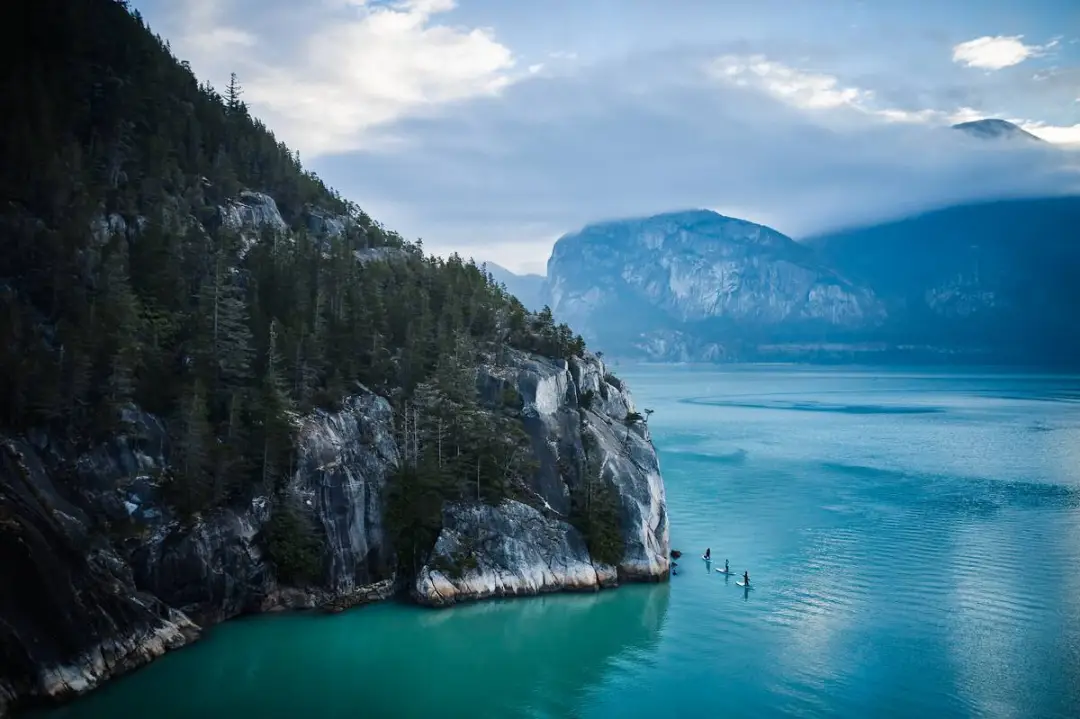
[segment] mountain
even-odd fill
[[[546,303],[545,286],[546,278],[540,275],[534,274],[519,275],[493,262],[484,262],[483,266],[497,284],[502,284],[510,294],[514,296],[530,311],[537,312],[541,310]]]
[[[292,607],[335,611],[398,594],[432,607],[467,600],[667,579],[669,522],[655,450],[629,391],[566,325],[556,325],[549,312],[530,313],[472,262],[434,259],[333,192],[247,110],[235,77],[224,96],[196,79],[125,3],[112,0],[40,0],[21,3],[16,32],[27,41],[0,73],[8,109],[0,115],[0,301],[0,716],[25,706],[70,698],[197,638],[206,627],[241,614]]]
[[[558,239],[548,264],[550,303],[556,316],[575,325],[589,341],[617,354],[643,354],[654,358],[715,360],[748,356],[759,343],[816,341],[827,331],[852,332],[879,324],[885,317],[882,304],[870,290],[852,282],[824,264],[812,250],[767,227],[704,210],[668,213],[646,218],[598,223]]]
[[[982,139],[1020,139],[1039,142],[1046,142],[1040,138],[1024,130],[1013,123],[1000,119],[981,119],[952,125],[952,128]]]
[[[1041,362],[1080,360],[1080,324],[1074,308],[1080,297],[1076,279],[1080,274],[1080,196],[983,202],[950,207],[883,224],[824,235],[805,241],[828,263],[854,280],[873,288],[885,304],[891,318],[886,338],[898,342],[945,347],[971,355],[981,354],[998,361]]]
[[[574,323],[588,340],[620,355],[679,361],[943,361],[1080,365],[1080,322],[1073,311],[1080,296],[1073,279],[1080,273],[1080,246],[1073,228],[1080,227],[1080,197],[979,202],[943,209],[892,222],[795,241],[768,228],[704,210],[594,224],[557,241],[548,268],[551,306],[557,318]]]

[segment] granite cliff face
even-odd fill
[[[523,422],[540,467],[525,489],[528,503],[507,498],[498,507],[451,504],[444,509],[443,527],[430,562],[419,572],[412,594],[422,604],[441,606],[467,600],[565,590],[592,590],[617,584],[619,580],[656,581],[667,577],[669,569],[669,530],[664,488],[656,455],[643,423],[625,424],[623,420],[635,410],[631,395],[621,382],[607,373],[601,359],[592,356],[567,362],[511,353],[499,364],[480,367],[479,385],[493,395],[511,386],[523,397]],[[615,493],[626,552],[615,567],[592,560],[580,533],[570,524],[571,493],[590,480],[606,483]],[[459,563],[466,556],[473,564],[457,575],[440,567]],[[599,478],[588,477],[586,454],[599,469]],[[581,397],[590,396],[586,410]]]
[[[0,592],[0,609],[6,622],[5,661],[0,697],[6,702],[29,697],[62,698],[82,692],[196,638],[203,626],[245,613],[287,608],[342,608],[388,597],[393,593],[392,554],[383,525],[381,497],[399,459],[390,407],[385,399],[369,393],[349,397],[339,412],[318,411],[303,419],[299,433],[297,469],[288,484],[290,496],[319,524],[326,539],[321,581],[308,587],[280,583],[259,539],[273,512],[268,497],[254,497],[242,506],[183,522],[160,500],[159,472],[168,466],[168,446],[160,420],[132,408],[124,435],[84,453],[39,435],[3,441],[0,550],[9,581]],[[524,397],[523,422],[532,440],[540,470],[528,480],[528,503],[509,499],[494,507],[470,502],[448,503],[432,560],[412,583],[412,595],[423,604],[443,606],[470,599],[616,586],[619,581],[657,581],[668,577],[669,532],[664,489],[655,453],[643,424],[627,427],[622,420],[635,408],[630,394],[593,356],[568,363],[511,352],[497,365],[478,369],[478,385],[492,392],[513,385]],[[594,562],[579,531],[568,522],[570,489],[584,478],[574,468],[590,445],[602,466],[601,479],[616,490],[626,553],[616,567]],[[437,559],[455,556],[466,545],[476,554],[477,566],[454,578],[436,568]],[[586,411],[579,401],[585,391],[597,398]]]
[[[718,344],[702,351],[711,357],[731,352],[740,344],[771,336],[792,340],[815,337],[826,327],[854,330],[878,326],[886,317],[883,305],[870,289],[854,283],[819,261],[813,252],[769,228],[706,211],[692,211],[589,226],[556,242],[548,267],[548,291],[555,316],[580,328],[584,336],[618,352],[671,360],[688,349],[671,332],[682,331]]]
[[[555,316],[580,328],[584,336],[615,354],[664,361],[871,361],[1080,362],[1080,326],[1068,309],[1079,299],[1070,278],[1080,271],[1080,247],[1070,229],[1080,225],[1080,198],[1068,197],[983,203],[948,208],[894,222],[820,236],[798,243],[768,228],[705,211],[678,213],[593,225],[558,240],[548,264],[547,296]]]
[[[390,403],[367,391],[350,396],[337,413],[319,410],[299,420],[296,467],[287,484],[288,498],[319,527],[323,542],[323,570],[318,582],[298,587],[281,582],[265,552],[263,534],[275,511],[268,497],[256,496],[239,505],[185,521],[173,515],[162,498],[161,472],[168,467],[170,449],[162,421],[133,407],[126,413],[126,431],[108,443],[83,451],[41,435],[4,439],[0,459],[0,549],[6,581],[0,592],[2,664],[0,706],[35,699],[61,699],[76,695],[196,638],[203,627],[244,613],[318,607],[334,611],[391,596],[404,581],[419,602],[438,607],[467,599],[568,590],[593,590],[623,581],[665,579],[668,571],[668,525],[663,485],[655,453],[642,425],[627,427],[622,420],[635,409],[631,396],[594,356],[568,363],[507,350],[498,363],[477,368],[478,389],[494,397],[511,385],[523,396],[522,418],[540,468],[527,482],[525,501],[507,500],[495,507],[469,502],[449,503],[431,561],[415,579],[393,575],[393,554],[383,522],[385,488],[400,460]],[[570,488],[583,480],[577,468],[589,444],[602,464],[601,479],[616,491],[626,546],[625,558],[614,567],[593,562],[580,533],[568,522]],[[477,567],[454,579],[434,568],[439,557],[453,556],[466,544],[476,552]],[[588,411],[581,408],[580,397],[587,391],[596,396]]]
[[[168,465],[168,447],[160,420],[132,408],[127,414],[127,433],[86,453],[51,441],[45,435],[3,440],[0,552],[5,558],[5,585],[0,591],[0,612],[6,625],[0,639],[5,650],[0,700],[31,697],[62,698],[90,689],[106,679],[138,666],[198,636],[200,627],[248,612],[320,606],[339,608],[389,596],[393,589],[381,519],[380,492],[398,460],[388,403],[383,398],[365,394],[351,397],[339,413],[317,412],[301,422],[297,470],[289,481],[288,494],[320,524],[327,539],[322,580],[314,586],[295,587],[279,584],[258,536],[272,516],[268,497],[253,497],[245,505],[184,521],[173,515],[162,500],[159,476]]]

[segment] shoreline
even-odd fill
[[[0,719],[20,719],[32,715],[41,716],[50,711],[71,704],[152,664],[163,657],[194,645],[215,628],[233,621],[291,613],[332,616],[378,604],[397,603],[430,611],[443,611],[491,601],[526,599],[556,594],[583,595],[616,590],[627,585],[659,584],[670,581],[670,568],[658,576],[620,575],[614,583],[598,583],[590,587],[568,585],[546,590],[457,599],[451,603],[434,605],[418,602],[394,577],[358,588],[349,595],[363,594],[364,598],[345,606],[340,606],[340,598],[306,606],[281,602],[219,620],[198,624],[179,612],[173,611],[182,618],[175,626],[177,632],[170,641],[162,640],[159,651],[146,652],[146,641],[134,642],[135,637],[144,632],[135,632],[124,641],[113,639],[84,654],[82,662],[51,666],[40,673],[38,682],[45,685],[51,684],[59,691],[6,698],[0,692]],[[105,664],[106,673],[96,676],[86,676],[87,671],[100,664],[95,659],[105,660],[102,645],[122,643],[133,643],[128,652]],[[301,589],[290,588],[277,592],[282,597],[312,596]],[[76,681],[74,686],[63,677],[81,677],[83,682]],[[149,633],[157,636],[165,627],[149,628]],[[393,590],[381,594],[388,584]],[[382,596],[372,596],[379,591]]]

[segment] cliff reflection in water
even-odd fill
[[[87,719],[110,716],[153,716],[157,719],[187,719],[214,717],[374,717],[385,718],[446,716],[497,717],[529,715],[572,716],[587,692],[599,684],[612,664],[655,648],[667,615],[670,584],[624,586],[618,590],[584,594],[554,594],[534,598],[488,601],[439,611],[387,603],[332,616],[293,614],[237,620],[216,628],[201,642],[173,654],[70,705],[41,715],[50,719]]]

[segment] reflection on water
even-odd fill
[[[464,605],[445,611],[396,604],[376,605],[336,615],[292,614],[236,620],[217,627],[205,639],[48,715],[53,719],[141,717],[164,719],[227,717],[374,717],[509,717],[528,711],[538,715],[571,716],[589,687],[600,681],[606,668],[624,656],[654,651],[668,609],[670,584],[652,584],[588,594],[565,594]]]

